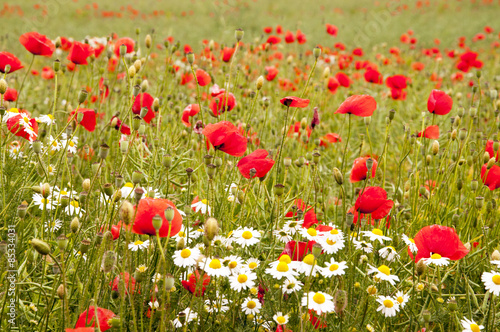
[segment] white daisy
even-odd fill
[[[478,332],[484,329],[484,326],[482,325],[478,325],[474,320],[470,320],[466,318],[465,318],[461,320],[462,327],[465,329],[461,331],[464,332]]]
[[[387,281],[393,285],[395,285],[395,281],[399,281],[399,277],[390,273],[390,269],[389,267],[385,265],[381,265],[380,267],[376,268],[375,267],[368,264],[369,270],[368,268],[367,274],[371,274],[375,273],[374,277],[382,280]]]
[[[394,247],[390,246],[386,246],[388,247],[381,248],[378,252],[380,256],[390,262],[392,262],[397,258],[399,258],[399,254],[397,252]]]
[[[285,280],[282,288],[282,292],[287,294],[291,294],[291,293],[300,291],[302,289],[303,283],[293,277],[291,277],[286,279]]]
[[[320,239],[320,235],[319,233],[316,229],[311,227],[312,228],[305,229],[307,228],[303,228],[300,230],[300,234],[305,238],[310,241],[318,241],[319,237]]]
[[[252,314],[254,315],[259,313],[262,306],[258,299],[251,298],[246,298],[248,299],[245,299],[241,306],[242,309],[245,315],[249,315]]]
[[[65,210],[64,210],[66,214],[70,215],[74,215],[80,217],[86,212],[81,208],[80,207],[78,201],[72,200],[68,206],[66,206]]]
[[[254,280],[258,279],[257,278],[257,275],[249,270],[243,269],[238,272],[238,273],[231,276],[229,278],[230,285],[231,289],[235,290],[236,291],[240,291],[252,288],[255,284]]]
[[[149,245],[149,240],[144,241],[138,240],[136,241],[131,243],[130,242],[128,246],[129,250],[134,251],[136,251],[140,249],[147,249]]]
[[[57,205],[58,205],[56,201],[51,200],[50,197],[44,198],[41,194],[35,193],[32,195],[33,202],[40,210],[44,210],[45,209],[50,210],[55,209]]]
[[[183,267],[193,266],[196,265],[198,259],[200,254],[200,250],[196,248],[186,248],[184,249],[175,251],[173,255],[174,263],[176,266]]]
[[[76,257],[82,257],[82,258],[85,262],[87,258],[87,255],[85,254],[82,255],[81,251],[73,250],[75,258]]]
[[[270,275],[279,280],[283,278],[289,278],[297,276],[299,274],[295,271],[294,271],[291,265],[283,261],[278,261],[277,263],[275,262],[271,263],[269,268],[266,269],[265,272]],[[272,264],[275,263],[277,264]]]
[[[377,311],[380,311],[386,317],[392,317],[396,316],[396,313],[399,312],[399,303],[390,297],[384,296],[378,296],[377,301],[380,305],[377,309]]]
[[[486,290],[492,293],[497,296],[500,295],[500,273],[498,273],[492,270],[491,272],[483,272],[481,276],[481,279],[484,285]]]
[[[162,279],[162,275],[159,273],[155,273],[152,278],[152,282],[155,283],[159,283]]]
[[[287,324],[289,320],[289,316],[287,315],[283,315],[282,312],[277,312],[273,317],[274,321],[279,325],[283,325]]]
[[[301,263],[298,267],[297,270],[298,272],[303,273],[307,276],[311,275],[314,276],[319,272],[321,271],[321,267],[317,265],[317,261],[314,255],[312,254],[307,254],[303,259]]]
[[[403,234],[402,233],[402,238],[405,243],[409,248],[412,253],[414,254],[418,252],[418,249],[416,245],[414,240],[413,239],[408,237],[407,235]]]
[[[126,182],[123,187],[120,189],[122,198],[124,198],[126,199],[130,197],[133,197],[134,193],[134,184],[130,182]]]
[[[364,236],[369,238],[371,240],[369,241],[374,241],[378,240],[380,242],[379,243],[383,244],[383,241],[388,241],[392,240],[390,237],[384,236],[382,230],[376,228],[371,231],[363,231],[361,232]]]
[[[334,276],[344,275],[345,271],[348,267],[346,262],[344,261],[340,262],[336,262],[334,258],[331,258],[330,262],[325,262],[325,267],[320,270],[321,274],[325,277],[328,278]]]
[[[24,155],[22,151],[21,150],[21,143],[20,145],[19,141],[13,141],[9,146],[9,154],[10,158],[15,159],[21,159]]]
[[[405,295],[402,291],[398,291],[395,295],[394,297],[395,299],[399,304],[401,308],[405,308],[404,307],[409,300],[410,296],[406,294]]]
[[[324,253],[329,254],[334,254],[338,252],[340,250],[344,248],[345,244],[345,240],[342,238],[338,238],[335,240],[328,236],[325,236],[320,238],[318,242],[322,247]]]
[[[426,265],[430,265],[431,264],[438,266],[446,266],[450,263],[450,259],[446,257],[442,257],[440,254],[434,253],[428,258],[424,258],[423,260]]]
[[[206,273],[210,276],[221,276],[225,277],[230,275],[230,271],[228,267],[224,266],[220,260],[221,259],[215,258],[204,258],[204,259],[201,265]]]
[[[328,225],[333,228],[329,231],[321,232],[320,233],[321,236],[329,239],[332,241],[341,241],[344,239],[344,235],[342,231],[338,229],[335,225]]]
[[[302,229],[303,220],[290,220],[284,224],[283,229],[284,231],[293,236],[296,232]]]
[[[39,117],[36,118],[36,121],[39,123],[44,123],[48,125],[51,125],[55,123],[54,117],[50,114],[46,114],[48,115],[43,115]]]
[[[364,251],[366,253],[371,253],[373,250],[373,246],[372,244],[365,241],[358,241],[354,239],[353,240],[353,244],[354,244],[356,249]]]
[[[60,141],[55,139],[51,134],[48,138],[49,144],[51,151],[59,151],[62,147],[62,145]]]
[[[192,321],[197,319],[197,313],[192,310],[190,307],[187,308],[178,314],[185,316],[184,320],[185,320],[184,324],[188,324]],[[174,327],[179,328],[180,328],[185,325],[183,325],[180,321],[178,316],[177,318],[173,320]]]
[[[150,308],[154,310],[159,308],[159,302],[156,300],[153,301],[155,302],[151,301],[148,303],[150,307]]]
[[[19,110],[16,108],[12,108],[5,112],[2,118],[2,121],[5,122],[12,117],[13,117],[19,114]]]
[[[48,221],[50,220],[45,221],[44,226],[46,232],[50,232],[52,233],[58,230],[62,227],[63,223],[61,220],[57,219]]]
[[[78,142],[78,137],[74,136],[71,138],[69,140],[67,136],[64,132],[61,136],[61,145],[67,147],[67,151],[72,153],[76,155]]]
[[[227,312],[229,309],[229,301],[217,292],[216,296],[216,300],[207,299],[204,306],[206,310],[210,313],[215,312]]]
[[[260,232],[252,228],[244,227],[244,228],[235,230],[232,235],[233,237],[235,242],[243,247],[245,247],[257,244],[260,240],[259,239],[261,236]]]
[[[206,214],[210,215],[211,213],[211,209],[210,207],[207,199],[203,199],[191,205],[195,212],[201,212],[202,214]]]
[[[254,258],[249,258],[248,260],[247,258],[246,264],[242,267],[247,268],[250,270],[253,270],[257,268],[260,264],[260,261],[258,259]]]
[[[293,237],[283,230],[275,230],[274,229],[273,234],[277,239],[280,242],[287,243],[292,240],[293,240]]]
[[[309,309],[315,310],[318,315],[321,315],[322,313],[326,313],[334,311],[335,307],[333,301],[332,302],[333,297],[327,293],[321,292],[310,292],[304,295],[301,302],[302,306],[307,306],[308,310]]]
[[[239,271],[243,266],[243,260],[241,257],[233,255],[229,255],[231,256],[226,257],[222,260],[222,264],[228,267],[232,275],[233,274],[240,272]]]

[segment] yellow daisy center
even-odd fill
[[[379,236],[383,236],[383,232],[379,229],[374,229],[373,228],[372,233]]]
[[[409,238],[408,240],[412,243],[415,243],[414,239]]]
[[[134,186],[132,183],[128,182],[123,186],[126,187],[133,188]]]
[[[330,234],[335,235],[339,234],[338,230],[336,229],[332,229],[330,232]]]
[[[185,233],[183,231],[179,231],[178,236],[181,237],[185,237]]]
[[[245,231],[242,233],[242,237],[247,240],[251,239],[253,236],[251,232],[249,231]]]
[[[313,297],[313,300],[315,303],[322,304],[326,301],[326,299],[324,295],[320,293],[316,293]]]
[[[276,319],[278,323],[279,324],[281,325],[286,323],[286,318],[282,316],[278,316],[280,317],[276,317],[278,318]]]
[[[191,256],[191,251],[188,249],[183,249],[180,254],[182,258],[186,259],[187,258]]]
[[[248,279],[248,277],[244,274],[240,274],[237,279],[239,283],[245,283]]]
[[[312,228],[309,228],[307,231],[307,232],[310,236],[314,236],[313,237],[317,235],[317,233],[316,229]]]
[[[218,259],[214,259],[210,262],[209,266],[210,268],[215,269],[219,269],[221,268],[221,264],[219,260]]]
[[[303,262],[308,265],[312,265],[316,262],[315,261],[314,255],[310,254],[309,254],[304,257]]]
[[[57,146],[58,145],[57,141],[53,141],[52,144],[53,146]]]
[[[257,267],[257,263],[255,262],[250,262],[248,265],[249,268],[253,270],[254,269]]]
[[[54,117],[50,114],[46,115],[50,118],[48,119],[54,120]]]
[[[201,202],[202,203],[206,205],[208,205],[208,200],[206,199],[202,199]]]
[[[147,267],[142,265],[140,266],[136,269],[140,272],[145,272],[147,268],[145,268]]]
[[[398,296],[400,297],[397,297],[396,301],[397,299],[397,302],[401,303],[400,304],[404,302],[404,300],[402,296]]]
[[[250,309],[254,309],[256,306],[256,302],[252,300],[247,302],[247,307]]]
[[[435,253],[431,255],[431,259],[437,259],[435,260],[440,259],[443,257],[439,254]]]
[[[142,245],[143,243],[143,241],[138,240],[134,242],[134,245]]]
[[[470,324],[470,327],[471,331],[476,332],[480,332],[480,329],[478,325],[476,324]]]
[[[387,308],[392,308],[394,305],[393,301],[392,301],[388,299],[387,299],[383,301],[383,305]]]
[[[71,201],[70,205],[71,205],[76,208],[79,208],[79,203],[78,202],[73,200],[74,201]]]
[[[75,144],[73,141],[70,141],[69,144],[72,148]]]
[[[378,266],[378,271],[379,271],[384,274],[388,276],[390,275],[390,268],[388,266],[384,265],[383,265],[379,267]]]
[[[236,261],[232,261],[227,265],[232,269],[233,269],[237,267],[238,263]]]
[[[49,202],[49,200],[45,198],[42,198],[41,201],[41,203],[46,204],[50,203]]]
[[[327,239],[326,242],[328,245],[332,245],[336,244],[336,241],[333,241],[329,239]]]
[[[329,268],[330,271],[336,271],[339,267],[339,265],[337,264],[331,264]]]
[[[493,283],[497,285],[500,285],[500,275],[496,274],[498,275],[494,275],[492,278]]]
[[[61,192],[60,190],[60,194],[63,196],[67,196],[68,194],[66,191],[62,190]]]
[[[278,263],[277,267],[277,271],[282,272],[287,272],[289,269],[288,264],[284,262],[279,262],[281,263]]]
[[[23,118],[25,123],[29,123],[29,119],[26,117]]]
[[[279,259],[280,262],[283,262],[287,264],[291,263],[291,259],[290,256],[285,254],[286,255],[282,255]]]

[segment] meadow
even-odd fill
[[[498,228],[500,175],[500,50],[499,1],[261,1],[131,1],[118,4],[105,1],[60,0],[30,1],[0,4],[0,138],[0,325],[2,331],[299,331],[500,331],[500,256]]]

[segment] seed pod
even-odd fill
[[[112,271],[116,263],[117,257],[115,252],[111,251],[106,251],[103,256],[102,261],[101,268],[104,273],[108,273]]]
[[[238,42],[241,41],[244,35],[244,30],[243,30],[240,28],[235,30],[235,38]]]
[[[476,180],[472,180],[471,183],[471,191],[475,192],[478,188],[478,181]]]
[[[188,63],[192,65],[194,63],[195,57],[194,53],[192,52],[190,52],[186,54],[186,56]]]
[[[60,284],[58,288],[57,289],[57,295],[59,298],[59,299],[63,300],[65,296],[66,292],[65,288],[63,284]]]
[[[79,248],[81,253],[83,254],[87,253],[91,243],[92,242],[88,239],[83,239],[80,244],[80,248]]]
[[[285,186],[282,184],[276,184],[274,187],[274,192],[276,196],[280,197],[284,194],[284,190]]]
[[[49,254],[50,252],[50,246],[45,242],[41,240],[37,239],[32,239],[31,242],[31,244],[36,251],[40,254],[45,256]]]
[[[60,250],[63,251],[65,250],[68,244],[68,239],[63,233],[56,238],[56,241]]]
[[[318,58],[321,54],[321,48],[317,46],[316,47],[315,46],[313,50],[313,54],[315,58],[315,59],[319,59]]]
[[[487,163],[487,169],[491,169],[495,164],[495,157],[492,158],[491,157]]]
[[[80,91],[78,95],[78,100],[79,104],[83,104],[86,100],[88,95],[88,92],[84,89],[80,90]],[[79,114],[81,114],[80,112]]]
[[[475,204],[477,209],[479,210],[483,207],[484,203],[484,197],[481,197],[479,196],[475,198]]]

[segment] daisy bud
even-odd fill
[[[168,292],[174,287],[175,281],[174,277],[170,274],[168,272],[165,276],[165,288]]]
[[[17,211],[17,215],[20,219],[24,219],[26,215],[28,206],[24,204],[22,204],[18,206]]]
[[[0,95],[1,95],[5,94],[8,87],[6,80],[2,78],[1,80],[0,78]]]
[[[130,78],[132,78],[136,75],[136,71],[137,71],[135,66],[133,65],[129,67],[128,70],[128,74]]]
[[[128,225],[132,222],[134,215],[134,208],[132,204],[127,200],[124,200],[120,208],[119,214],[122,221],[127,225]]]
[[[57,289],[57,293],[56,291],[58,297],[62,300],[64,299],[66,292],[65,288],[63,284],[62,285],[61,283]]]
[[[416,272],[419,277],[424,275],[427,269],[427,267],[423,260],[424,259],[420,259],[417,263],[415,268]]]
[[[333,170],[333,172],[334,178],[337,183],[337,184],[342,185],[343,183],[343,176],[341,172],[338,168],[335,167]]]
[[[216,172],[216,166],[214,164],[210,164],[206,166],[206,172],[210,179],[212,179],[214,176]]]
[[[478,181],[476,180],[472,180],[471,183],[470,187],[473,192],[475,192],[478,188]]]
[[[458,306],[456,301],[455,298],[451,298],[447,301],[448,307],[448,308],[451,312],[455,312],[457,310]]]
[[[152,39],[150,35],[148,35],[150,34],[146,35],[145,40],[145,45],[147,49],[150,49],[152,45]]]
[[[101,269],[104,273],[108,273],[112,271],[116,263],[117,257],[115,252],[111,251],[106,251],[103,256],[101,265]]]
[[[321,54],[321,48],[317,46],[316,47],[315,46],[313,50],[313,54],[315,58],[315,59],[319,59],[318,58]]]
[[[276,196],[280,197],[284,194],[284,190],[285,186],[282,184],[276,184],[274,187],[274,192]]]
[[[80,227],[80,223],[78,217],[74,217],[70,224],[70,229],[72,233],[77,233]]]
[[[218,222],[215,218],[210,218],[205,221],[205,237],[209,240],[207,241],[212,241],[214,237],[218,234],[219,231],[219,227]]]
[[[134,171],[132,175],[132,181],[134,185],[140,184],[144,177],[143,173],[139,171]]]
[[[185,248],[185,242],[184,238],[179,238],[179,240],[177,242],[176,246],[176,250],[181,250]]]
[[[41,195],[45,198],[46,198],[50,195],[51,189],[50,185],[48,183],[44,183],[41,188]]]
[[[154,98],[152,106],[153,110],[153,111],[158,112],[160,107],[160,100],[158,98]]]
[[[136,73],[141,69],[142,63],[140,60],[136,60],[133,65],[136,71]]]
[[[240,28],[235,30],[235,37],[238,42],[241,41],[244,35],[244,31]]]
[[[475,198],[475,204],[477,209],[479,210],[483,207],[484,203],[484,197],[481,197],[479,196]]]
[[[337,291],[334,298],[335,310],[335,312],[339,315],[341,315],[343,311],[346,308],[348,300],[347,295],[347,293],[343,290],[337,290]]]

